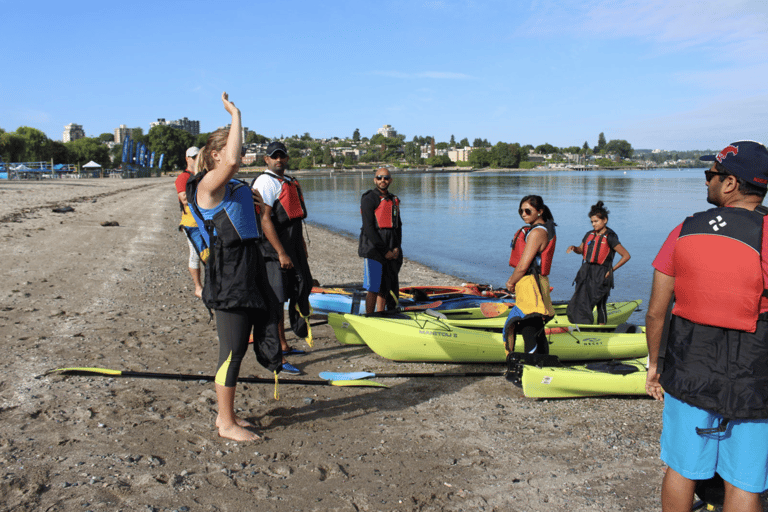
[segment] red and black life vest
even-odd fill
[[[584,242],[583,257],[583,262],[592,263],[600,265],[604,264],[611,252],[611,248],[608,240],[607,233],[599,234],[595,231],[591,231],[587,236]]]
[[[285,224],[295,220],[301,220],[307,217],[307,213],[300,185],[296,179],[289,177],[288,178],[279,176],[270,172],[265,173],[281,182],[281,188],[280,193],[272,208],[273,222],[280,224]]]
[[[390,229],[396,227],[398,224],[399,212],[399,206],[400,202],[398,196],[390,194],[380,196],[380,202],[374,212],[378,229]]]
[[[540,275],[547,276],[550,272],[556,244],[556,237],[554,224],[551,220],[542,225],[540,224],[533,226],[525,226],[519,229],[514,235],[511,244],[511,251],[509,263],[510,267],[516,267],[520,260],[525,249],[527,237],[531,230],[537,227],[543,227],[547,230],[547,234],[549,242],[541,253],[541,267],[539,270]]]
[[[683,223],[674,251],[675,270],[675,294],[676,302],[672,313],[698,324],[750,332],[754,332],[760,309],[760,303],[766,287],[764,280],[764,268],[768,269],[766,239],[763,234],[765,222],[768,218],[759,212],[738,208],[722,207],[694,214]]]

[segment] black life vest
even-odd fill
[[[534,226],[525,226],[521,228],[515,233],[511,242],[511,250],[509,264],[512,268],[518,265],[527,244],[527,237],[531,230],[537,227],[544,227],[547,231],[548,243],[540,254],[541,260],[540,268],[535,269],[544,277],[550,274],[556,243],[555,224],[551,220],[542,225],[538,224]],[[536,264],[534,260],[529,271],[533,270]]]
[[[599,234],[595,231],[591,231],[588,235],[584,243],[583,256],[583,261],[589,263],[603,265],[606,261],[612,250],[608,241],[607,233]]]

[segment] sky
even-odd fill
[[[199,120],[202,133],[230,123],[220,99],[223,90],[242,111],[243,126],[271,138],[307,133],[316,138],[351,137],[355,129],[368,138],[386,123],[410,140],[415,136],[434,136],[438,142],[464,139],[564,147],[596,144],[601,131],[607,140],[626,139],[635,149],[720,150],[732,141],[747,139],[768,143],[768,3],[764,0],[643,0],[639,1],[567,0],[455,0],[303,1],[261,2],[233,0],[224,2],[196,1],[69,2],[0,0],[0,127],[9,132],[26,125],[42,130],[50,139],[61,140],[65,124],[81,124],[89,137],[112,131],[121,124],[145,129],[158,118]]]

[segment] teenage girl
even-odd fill
[[[613,273],[629,261],[631,257],[629,253],[621,244],[616,233],[607,226],[609,212],[602,201],[598,201],[590,210],[589,216],[593,229],[586,233],[579,247],[571,245],[567,249],[567,253],[574,252],[583,256],[583,263],[578,272],[575,281],[576,288],[567,308],[567,315],[571,322],[581,324],[590,324],[594,323],[593,308],[597,307],[597,324],[603,324],[607,323],[607,301],[614,282]],[[614,266],[613,261],[616,252],[622,257]]]

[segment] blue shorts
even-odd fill
[[[376,293],[380,292],[383,274],[383,264],[375,260],[367,258],[364,258],[364,280],[363,287],[366,291]]]
[[[712,478],[716,472],[726,481],[738,488],[748,492],[761,493],[768,488],[768,419],[750,420],[730,420],[725,433],[697,434],[696,428],[714,428],[720,424],[722,416],[696,407],[677,399],[669,394],[664,395],[663,428],[661,438],[661,459],[671,468],[684,477],[693,480],[702,480]]]

